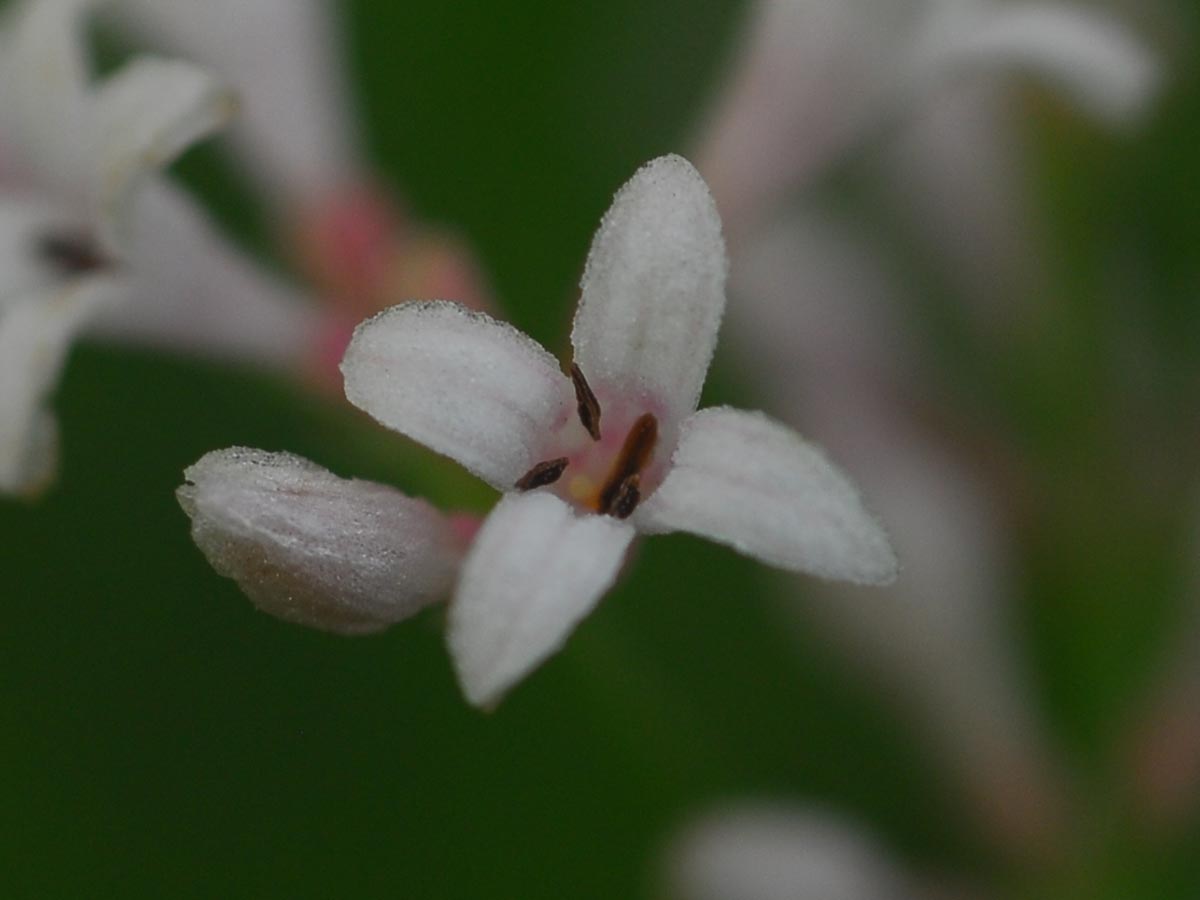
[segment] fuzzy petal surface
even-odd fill
[[[508,690],[562,646],[569,635],[613,583],[635,533],[630,525],[610,517],[578,513],[551,493],[507,494],[485,521],[464,564],[459,586],[450,608],[448,640],[463,691],[470,702],[481,707],[495,705]]]
[[[571,388],[555,359],[530,337],[508,325],[448,301],[411,302],[393,307],[358,325],[341,365],[347,399],[383,424],[455,460],[499,490],[507,490],[539,460],[537,454],[545,435],[565,422],[575,409]]]
[[[896,577],[897,563],[885,532],[864,507],[855,486],[821,452],[790,429],[760,413],[723,408],[704,409],[686,421],[666,479],[634,515],[639,529],[656,532],[680,530],[707,537],[774,566],[827,578],[866,584],[886,584]]]
[[[186,484],[177,490],[178,499],[192,522],[192,537],[217,572],[236,581],[258,609],[285,620],[336,633],[354,635],[379,631],[448,596],[457,572],[462,549],[447,518],[430,505],[379,483],[343,479],[311,462],[291,454],[232,448],[208,453],[185,471]]]
[[[679,421],[695,409],[712,356],[725,304],[726,257],[719,216],[710,192],[696,169],[682,157],[670,155],[648,162],[621,188],[594,237],[582,281],[582,295],[572,331],[574,359],[590,382],[629,395],[655,398]]]

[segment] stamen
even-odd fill
[[[47,263],[63,275],[79,275],[102,268],[108,263],[100,249],[87,234],[75,232],[53,232],[39,236],[36,241],[35,252]]]
[[[568,465],[569,461],[567,457],[562,457],[551,460],[541,462],[536,465],[517,481],[514,486],[517,490],[526,491],[552,484],[559,480]]]
[[[611,508],[608,512],[618,519],[624,519],[631,515],[640,501],[640,492],[639,487],[640,475],[634,474],[625,479],[621,484],[617,492]]]
[[[617,515],[621,518],[628,517],[640,500],[640,474],[652,458],[657,441],[658,427],[657,419],[651,413],[645,413],[634,422],[599,497],[598,509],[600,513]],[[628,509],[620,516],[617,512],[618,505],[628,505]]]
[[[591,437],[598,442],[601,438],[600,424],[601,416],[601,407],[578,365],[572,362],[570,372],[574,387],[577,400],[577,409],[580,420]]]

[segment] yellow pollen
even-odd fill
[[[580,503],[586,503],[592,501],[597,489],[595,483],[590,477],[584,474],[576,474],[570,480],[568,484],[568,492],[573,500]]]

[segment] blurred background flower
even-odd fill
[[[65,426],[61,481],[36,505],[0,504],[0,663],[5,892],[14,896],[657,896],[800,896],[813,883],[827,896],[1196,897],[1200,892],[1195,610],[1195,403],[1200,373],[1199,188],[1200,77],[1191,53],[1197,10],[1189,2],[872,2],[520,4],[112,3],[91,45],[100,79],[145,50],[193,61],[240,91],[243,109],[227,140],[192,149],[172,171],[190,212],[151,236],[184,250],[218,244],[253,287],[207,264],[169,266],[149,294],[182,339],[246,314],[240,296],[270,296],[269,309],[336,311],[344,326],[327,341],[327,375],[356,317],[409,296],[504,297],[506,317],[546,346],[563,346],[589,238],[614,189],[643,161],[670,151],[692,155],[714,187],[731,247],[730,321],[702,402],[765,408],[829,447],[879,510],[906,567],[889,592],[833,591],[768,575],[728,551],[682,535],[648,543],[611,595],[555,658],[490,717],[464,707],[445,657],[437,608],[384,635],[351,642],[264,617],[206,564],[172,495],[184,468],[218,446],[285,447],[341,474],[381,481],[447,509],[487,510],[496,496],[445,462],[262,370],[295,371],[270,363],[272,323],[217,331],[248,336],[248,353],[183,355],[86,341],[73,352],[54,405]],[[664,865],[713,823],[698,863],[725,891],[661,879]],[[766,8],[766,65],[755,69],[754,34]]]

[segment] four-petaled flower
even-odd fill
[[[465,695],[475,704],[490,705],[555,650],[613,582],[635,534],[687,530],[782,568],[861,583],[885,583],[894,577],[897,565],[885,534],[863,507],[854,486],[813,447],[765,415],[722,407],[695,412],[725,306],[726,259],[719,218],[707,188],[693,166],[678,156],[649,162],[618,194],[595,238],[587,264],[572,335],[574,356],[569,379],[541,345],[507,325],[449,302],[412,303],[392,308],[360,325],[342,362],[347,398],[380,422],[457,461],[506,494],[484,522],[467,556],[450,606],[448,639]]]

